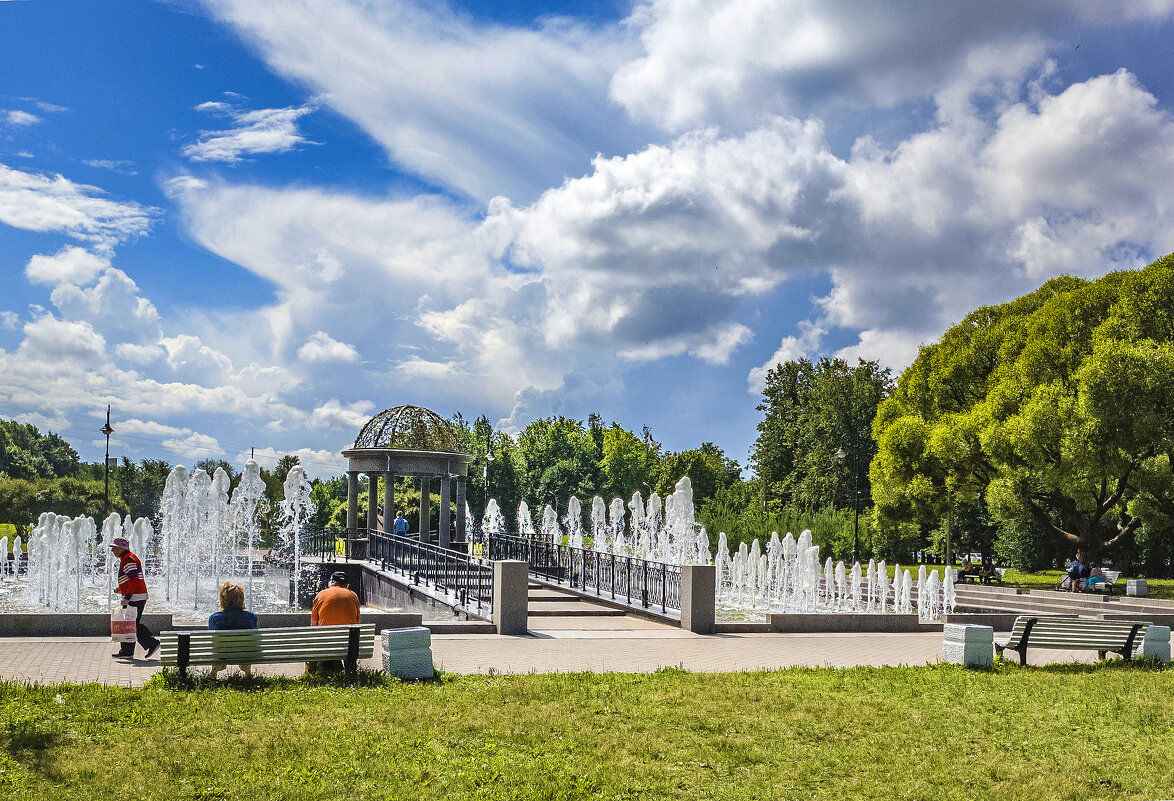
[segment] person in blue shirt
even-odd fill
[[[394,521],[394,533],[398,535],[406,535],[408,532],[408,522],[403,516],[403,512],[398,512]]]
[[[221,585],[219,592],[221,611],[212,614],[208,621],[208,630],[254,630],[258,628],[258,619],[255,614],[244,609],[245,599],[245,592],[242,586],[233,582],[226,582]],[[224,669],[224,663],[212,666],[211,677],[216,678],[220,670]],[[240,667],[246,676],[251,676],[251,665],[242,663]]]

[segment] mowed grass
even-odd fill
[[[1174,797],[1174,670],[1118,663],[1037,668],[1002,665],[992,672],[974,672],[947,665],[911,668],[803,669],[733,674],[577,674],[443,678],[436,683],[404,684],[368,675],[365,687],[312,686],[289,678],[174,689],[158,677],[144,689],[0,684],[3,747],[0,751],[0,796],[25,798],[330,799],[937,799],[991,797],[1023,799],[1158,798]]]

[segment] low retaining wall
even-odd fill
[[[110,637],[110,615],[105,613],[21,613],[7,612],[0,615],[0,637],[64,637],[69,636]],[[142,622],[153,632],[172,628],[172,614],[156,614],[148,613],[143,615]]]
[[[916,614],[815,613],[810,614],[772,613],[766,618],[774,631],[785,633],[824,633],[843,632],[866,633],[905,633],[942,631],[942,623],[921,623]]]
[[[981,613],[953,613],[942,616],[946,623],[991,626],[996,632],[1011,632],[1015,619],[1021,615],[1017,613],[993,613],[983,612]]]

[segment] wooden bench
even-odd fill
[[[194,665],[266,664],[304,662],[343,661],[348,672],[356,672],[359,660],[373,656],[375,628],[373,623],[351,625],[204,631],[165,631],[159,634],[161,665],[177,667],[181,676],[186,676],[187,668]]]
[[[994,576],[985,577],[977,572],[958,573],[958,581],[966,583],[981,583],[988,584],[994,582],[1001,583],[1008,569],[1009,568],[994,568]]]
[[[1107,621],[1068,617],[1048,617],[1018,616],[1015,622],[1011,634],[1006,640],[995,639],[995,651],[1001,656],[1005,650],[1015,650],[1019,655],[1021,665],[1026,663],[1028,647],[1070,650],[1096,650],[1102,660],[1108,652],[1118,653],[1127,661],[1131,660],[1135,649],[1139,648],[1146,631],[1152,623],[1139,621]]]

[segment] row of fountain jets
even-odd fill
[[[730,554],[725,532],[719,533],[715,557],[711,554],[708,533],[696,522],[690,478],[684,476],[663,503],[655,491],[646,500],[636,491],[626,505],[619,497],[606,504],[599,495],[592,499],[590,532],[583,531],[580,501],[572,496],[567,503],[567,515],[560,521],[552,505],[544,506],[540,530],[535,530],[528,504],[524,500],[517,510],[518,534],[529,539],[674,565],[715,564],[718,610],[729,613],[793,612],[918,613],[922,619],[931,619],[955,610],[954,570],[947,566],[944,578],[920,565],[915,585],[910,571],[896,565],[890,580],[885,562],[870,559],[865,570],[858,561],[850,567],[829,557],[821,563],[819,545],[813,545],[811,530],[802,531],[797,539],[789,532],[782,538],[772,533],[764,554],[758,539]],[[504,534],[507,526],[497,501],[490,499],[481,526],[487,534]]]
[[[293,588],[289,586],[289,567],[296,565],[302,533],[315,510],[302,467],[294,466],[286,478],[276,543],[269,560],[285,566],[283,570],[265,571],[254,556],[268,506],[258,465],[250,459],[232,496],[228,474],[219,467],[210,477],[205,470],[175,466],[168,475],[160,505],[161,527],[156,546],[150,520],[122,520],[116,512],[104,521],[100,535],[93,519],[43,513],[28,537],[25,592],[27,603],[62,611],[97,605],[112,595],[116,564],[107,546],[115,537],[127,537],[134,552],[143,555],[154,592],[172,607],[212,608],[220,582],[229,578],[246,584],[253,609],[276,609],[288,604],[289,596],[299,597],[300,570],[293,569]],[[764,554],[758,539],[730,554],[725,533],[719,534],[715,560],[704,528],[696,523],[691,481],[684,476],[664,500],[654,491],[646,500],[636,491],[626,505],[619,497],[606,504],[598,495],[592,499],[589,530],[584,529],[579,498],[571,497],[561,521],[552,505],[545,505],[538,530],[525,501],[517,508],[518,533],[528,539],[676,565],[716,564],[718,609],[727,613],[800,612],[916,612],[925,619],[954,610],[953,576],[947,567],[945,580],[921,566],[915,588],[910,571],[897,567],[890,580],[885,563],[870,560],[866,568],[821,558],[808,530],[796,537],[772,533]],[[482,522],[485,533],[504,534],[507,526],[497,501],[490,499]],[[21,542],[13,541],[14,561],[0,560],[0,575],[21,573]],[[0,553],[8,552],[6,539],[0,539]]]
[[[160,502],[160,533],[156,544],[152,523],[145,518],[124,520],[114,512],[103,523],[100,535],[92,517],[71,518],[48,512],[42,514],[28,536],[26,563],[21,565],[22,543],[15,537],[12,547],[13,561],[1,560],[0,575],[25,573],[25,604],[61,611],[102,608],[111,600],[118,567],[109,547],[115,538],[126,537],[133,552],[142,557],[152,595],[172,608],[215,609],[219,583],[234,579],[247,586],[252,608],[260,610],[280,608],[289,604],[289,596],[299,597],[300,570],[294,570],[292,594],[288,569],[267,572],[257,558],[257,543],[269,509],[258,465],[249,459],[237,487],[230,493],[231,477],[220,467],[210,476],[203,468],[189,472],[182,464],[171,469]],[[286,565],[295,565],[302,533],[316,509],[310,498],[311,488],[300,465],[292,467],[285,481],[275,545],[268,559]],[[6,538],[0,539],[0,553],[8,553]]]

